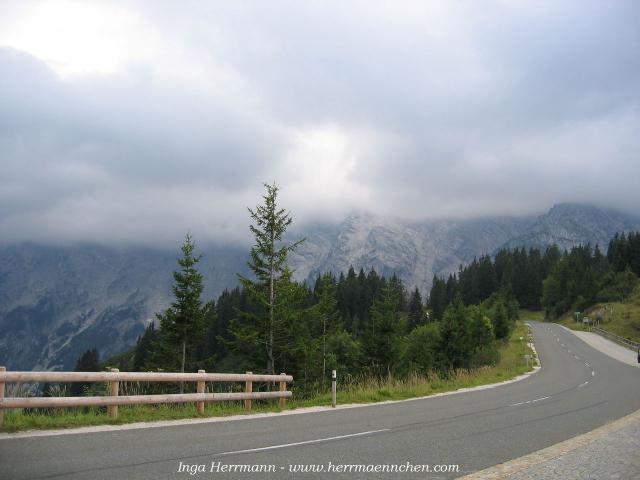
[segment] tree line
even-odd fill
[[[461,266],[457,274],[452,274],[446,279],[434,275],[429,297],[428,305],[435,319],[441,319],[445,310],[456,295],[460,295],[465,304],[470,305],[481,303],[499,291],[504,297],[517,302],[520,307],[533,310],[539,310],[541,306],[542,284],[562,255],[557,246],[551,246],[542,251],[536,248],[500,249],[493,259],[487,254],[475,259],[466,266]]]
[[[410,292],[397,276],[386,277],[372,271],[350,269],[345,273],[319,275],[311,285],[294,281],[286,257],[304,240],[291,243],[283,242],[283,236],[292,219],[290,213],[277,206],[278,186],[265,184],[266,191],[261,205],[249,211],[253,223],[250,227],[254,240],[248,262],[253,278],[239,277],[240,286],[225,291],[214,301],[202,301],[203,280],[196,267],[199,260],[192,237],[188,234],[181,249],[178,271],[174,272],[173,302],[169,308],[157,315],[158,322],[150,324],[138,341],[130,360],[132,370],[192,371],[202,368],[212,371],[244,371],[293,374],[299,389],[310,391],[323,388],[332,369],[338,369],[342,375],[402,375],[435,371],[445,374],[453,369],[474,367],[497,362],[499,343],[507,338],[517,315],[518,306],[514,299],[497,291],[473,305],[467,305],[461,291],[451,297],[438,317],[432,314],[417,288]]]
[[[556,318],[570,311],[581,311],[598,302],[620,301],[628,297],[637,285],[640,272],[640,231],[626,234],[616,234],[609,243],[606,255],[601,252],[600,246],[580,245],[563,252],[556,246],[547,247],[543,252],[536,248],[501,249],[494,258],[483,256],[460,268],[458,273],[450,275],[446,280],[435,275],[429,297],[428,306],[435,320],[442,318],[444,311],[456,295],[460,295],[465,304],[472,305],[484,301],[492,295],[499,293],[506,298],[516,302],[520,307],[532,310],[544,310],[547,318]]]
[[[288,255],[304,241],[286,242],[283,237],[292,220],[290,213],[278,206],[278,186],[266,185],[262,203],[249,211],[253,238],[248,264],[253,274],[251,278],[239,276],[239,286],[222,292],[217,299],[206,301],[202,298],[203,278],[197,268],[200,258],[191,234],[185,237],[173,283],[173,301],[147,328],[132,351],[116,359],[121,370],[148,371],[195,371],[200,368],[221,372],[287,373],[294,375],[299,393],[325,389],[331,369],[338,369],[342,375],[377,376],[437,372],[443,375],[460,368],[472,368],[495,363],[499,360],[499,347],[509,336],[521,307],[537,310],[544,308],[550,317],[597,301],[624,298],[637,283],[639,233],[617,236],[610,242],[607,255],[603,255],[598,247],[580,246],[563,253],[555,245],[542,250],[521,248],[500,250],[494,257],[481,256],[445,279],[435,276],[426,302],[417,288],[409,292],[397,276],[386,277],[372,271],[349,269],[346,273],[318,275],[312,284],[295,281],[288,266]],[[97,352],[91,352],[90,359],[97,358]]]

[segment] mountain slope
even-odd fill
[[[615,211],[584,205],[566,203],[556,205],[547,213],[538,217],[523,234],[512,238],[504,244],[505,247],[538,246],[556,244],[562,249],[569,249],[574,245],[590,243],[593,247],[597,244],[605,251],[609,241],[616,232],[631,231],[639,228],[640,222],[638,218]]]
[[[119,352],[132,345],[156,312],[166,308],[170,301],[172,277],[179,251],[161,251],[148,248],[121,249],[87,245],[56,247],[22,244],[0,248],[0,354],[0,364],[12,369],[72,369],[78,356],[88,348],[97,347],[103,358]],[[416,286],[427,294],[434,274],[449,275],[478,255],[495,253],[501,247],[537,246],[542,247],[555,243],[564,248],[587,242],[604,246],[616,232],[640,229],[640,220],[623,214],[588,206],[560,204],[538,217],[412,222],[369,215],[352,215],[337,225],[317,225],[290,233],[293,240],[305,236],[308,241],[290,258],[297,279],[312,281],[321,272],[346,272],[349,267],[375,270],[384,275],[397,274],[410,289]],[[205,299],[215,298],[223,289],[237,285],[236,273],[247,274],[247,246],[212,247],[203,248],[204,257],[200,265],[206,283]]]
[[[156,312],[166,308],[169,304],[173,271],[176,267],[177,252],[164,252],[151,249],[113,249],[92,245],[57,247],[23,244],[0,249],[0,331],[4,332],[0,339],[0,364],[12,369],[59,368],[70,369],[79,355],[88,348],[98,347],[103,358],[121,351],[132,345]],[[236,272],[246,273],[244,251],[227,247],[206,250],[200,269],[207,278],[206,298],[216,297],[226,286],[236,283]]]
[[[321,248],[311,241],[304,244],[297,255],[293,255],[291,263],[301,279],[305,273],[310,280],[322,272],[346,272],[350,266],[367,271],[373,269],[384,275],[397,274],[410,287],[417,287],[426,292],[429,288],[434,274],[444,274],[456,271],[460,265],[469,262],[474,256],[493,251],[507,239],[521,234],[532,219],[501,218],[467,221],[441,221],[418,223],[368,215],[354,215],[347,218],[339,227],[332,242],[323,242]]]

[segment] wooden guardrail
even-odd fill
[[[293,377],[284,373],[277,375],[255,375],[250,372],[243,374],[210,373],[200,370],[196,373],[132,372],[121,372],[117,369],[113,369],[109,372],[32,372],[6,371],[5,367],[0,367],[0,426],[4,419],[4,410],[12,408],[58,408],[88,406],[107,406],[109,417],[117,418],[119,405],[179,403],[195,402],[199,413],[203,413],[205,402],[244,400],[245,409],[251,410],[252,400],[278,398],[280,408],[285,409],[286,399],[292,397],[292,392],[286,389],[286,384],[293,381]],[[108,382],[110,396],[74,397],[23,397],[5,398],[5,383],[21,383],[22,382]],[[197,382],[197,393],[119,396],[119,382]],[[245,392],[235,392],[205,393],[205,382],[245,382]],[[279,391],[253,392],[253,382],[279,383]]]

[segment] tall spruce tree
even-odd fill
[[[310,309],[318,320],[318,323],[322,325],[321,335],[322,341],[322,362],[321,385],[323,392],[325,387],[327,359],[327,336],[333,333],[340,327],[339,316],[337,309],[337,303],[335,297],[335,285],[333,277],[328,273],[318,279],[318,287],[316,297],[318,302]]]
[[[428,303],[428,305],[431,310],[432,318],[435,320],[441,320],[449,301],[447,290],[447,283],[442,279],[434,275]]]
[[[425,313],[424,306],[422,302],[422,298],[419,291],[417,287],[416,287],[413,292],[410,300],[408,310],[408,314],[409,330],[412,330],[418,326],[423,324],[425,319]]]
[[[365,351],[369,358],[370,367],[373,373],[381,375],[391,373],[401,357],[403,347],[402,336],[406,330],[406,318],[400,314],[398,294],[389,282],[382,290],[380,296],[373,301],[370,310],[370,316],[365,335]]]
[[[255,242],[250,251],[250,259],[248,264],[256,279],[250,279],[239,275],[239,279],[254,304],[256,311],[243,319],[237,319],[229,326],[232,337],[231,345],[240,348],[246,348],[248,343],[263,347],[266,360],[266,373],[275,374],[274,342],[277,323],[287,316],[287,299],[292,298],[289,294],[292,289],[291,276],[287,266],[287,255],[296,249],[305,239],[292,243],[283,243],[283,237],[292,220],[290,213],[278,207],[277,200],[279,187],[275,184],[264,184],[266,192],[263,196],[263,204],[257,206],[255,210],[248,209],[254,223],[249,227]],[[280,310],[280,315],[275,314]]]
[[[154,358],[152,363],[156,366],[168,369],[180,368],[181,372],[197,368],[198,350],[204,346],[205,340],[205,319],[206,307],[202,302],[201,297],[203,289],[203,277],[196,267],[202,256],[194,255],[195,245],[191,235],[187,234],[181,248],[182,255],[178,260],[180,269],[173,273],[174,282],[173,289],[174,300],[169,308],[156,316],[160,323],[160,330],[157,344],[159,348],[154,349]]]

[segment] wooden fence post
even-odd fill
[[[282,397],[279,400],[279,407],[280,409],[284,409],[286,405],[286,398]],[[286,381],[280,381],[279,390],[280,392],[284,392],[286,389]],[[286,374],[281,372],[280,376],[285,376]]]
[[[245,382],[245,393],[252,393],[252,380],[248,379]],[[245,410],[250,411],[252,407],[252,400],[250,399],[246,399],[245,398],[244,403]],[[252,375],[252,372],[248,371],[250,372],[246,372],[247,375]]]
[[[0,382],[0,400],[3,400],[5,395],[5,382]],[[0,426],[2,426],[4,421],[4,409],[1,405],[0,408]],[[0,366],[0,372],[4,372],[6,371],[6,367],[2,366],[1,368]]]
[[[205,401],[198,401],[197,403],[196,401],[197,412],[200,414],[204,414],[205,405]],[[201,393],[204,394],[205,392],[205,381],[198,381],[197,384],[197,393]],[[199,369],[198,372],[200,374],[205,374],[205,370],[203,369]]]
[[[110,396],[119,396],[119,381],[111,381],[110,384]],[[106,408],[108,408],[108,414],[110,418],[114,419],[118,419],[118,405],[111,405]],[[113,373],[118,373],[120,369],[112,368],[111,371]]]

